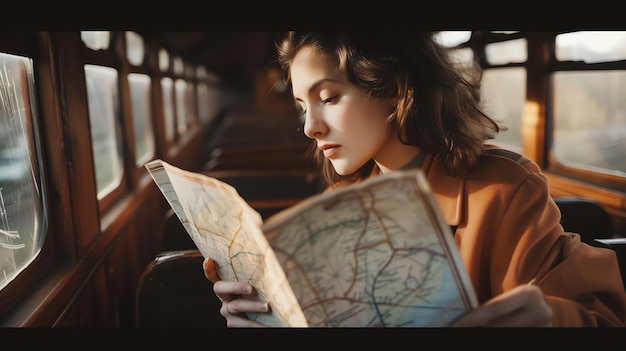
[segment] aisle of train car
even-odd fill
[[[258,77],[255,95],[248,99],[241,99],[228,113],[207,140],[206,153],[208,157],[202,172],[230,183],[235,186],[240,193],[264,218],[301,200],[320,191],[321,187],[316,171],[313,167],[309,153],[312,142],[303,132],[303,125],[293,99],[288,91],[276,89],[277,81],[273,74]],[[265,73],[272,73],[271,69]]]

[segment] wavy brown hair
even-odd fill
[[[288,32],[284,39],[276,44],[279,62],[286,73],[286,81],[290,83],[290,66],[297,52],[304,47],[312,47],[335,58],[340,72],[346,81],[354,85],[365,93],[377,98],[396,99],[399,103],[387,122],[392,126],[403,143],[419,147],[424,152],[433,153],[442,159],[451,174],[461,175],[475,164],[485,147],[484,142],[495,137],[502,127],[483,112],[480,101],[480,71],[476,66],[463,71],[451,62],[447,49],[439,45],[433,38],[434,32],[380,31],[370,32]],[[340,181],[357,181],[368,177],[376,165],[372,159],[353,174],[344,176],[337,174],[331,164],[312,144],[313,159],[320,165],[323,178],[331,186]]]

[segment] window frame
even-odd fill
[[[154,148],[152,157],[147,161],[155,159],[160,155],[160,150],[159,145],[166,140],[158,136],[159,128],[156,121],[161,116],[157,112],[161,105],[156,100],[161,96],[155,94],[155,77],[158,73],[158,63],[155,62],[152,47],[143,34],[133,32],[142,38],[144,47],[144,54],[141,64],[135,65],[130,62],[126,51],[127,46],[126,37],[126,31],[118,33],[117,37],[119,41],[120,76],[121,84],[126,91],[123,95],[122,100],[124,114],[124,124],[129,127],[125,132],[125,151],[130,155],[129,160],[125,160],[126,169],[132,169],[132,188],[135,188],[140,181],[148,176],[147,171],[143,165],[136,165],[137,156],[135,150],[134,118],[131,97],[129,77],[130,74],[141,74],[150,77],[150,85],[149,89],[151,114],[147,123],[150,123],[152,140]]]
[[[522,137],[523,145],[522,152],[539,164],[551,183],[551,192],[553,196],[583,196],[594,198],[609,207],[620,209],[624,208],[621,198],[626,194],[626,177],[577,168],[560,163],[551,153],[551,146],[553,142],[553,126],[552,79],[554,72],[565,71],[626,70],[626,60],[608,62],[588,63],[576,61],[557,61],[555,50],[555,39],[558,34],[572,32],[571,30],[552,32],[527,32],[499,33],[474,31],[469,41],[458,47],[470,46],[474,49],[478,61],[482,69],[488,69],[502,67],[525,67],[527,72],[526,89],[526,100],[522,117]],[[491,65],[486,61],[485,48],[487,44],[526,37],[528,54],[526,63],[510,63],[502,65]]]
[[[127,119],[129,112],[124,103],[126,93],[128,90],[125,80],[126,76],[121,68],[120,52],[120,48],[124,36],[117,32],[111,32],[110,43],[109,48],[96,51],[89,48],[81,41],[83,60],[80,66],[83,77],[83,85],[85,80],[84,73],[84,65],[88,64],[114,68],[118,73],[118,93],[121,120],[118,121],[121,131],[122,163],[123,170],[119,185],[112,190],[98,201],[98,208],[100,212],[105,212],[126,193],[129,188],[130,176],[128,170],[128,165],[129,161],[127,156],[132,155],[132,162],[134,165],[134,148],[129,148],[127,143],[128,135],[132,137],[132,131],[128,131],[129,127]],[[93,167],[94,178],[96,173],[95,166],[92,155],[91,159]],[[93,149],[92,141],[90,136],[89,141],[90,149]],[[85,101],[87,108],[89,101]]]
[[[554,76],[556,72],[571,72],[575,71],[584,72],[602,71],[615,70],[626,71],[626,59],[617,61],[587,63],[583,61],[558,61],[555,50],[551,50],[549,59],[547,79],[549,88],[548,97],[546,104],[546,139],[544,144],[546,157],[544,165],[544,169],[552,174],[559,177],[572,179],[571,185],[580,189],[590,189],[589,184],[601,188],[609,192],[626,193],[626,176],[612,174],[579,168],[562,163],[551,153],[551,146],[553,142],[554,118],[553,104],[551,103]],[[558,34],[568,33],[577,31],[562,31],[554,34],[551,38],[550,45],[555,48],[555,41]]]
[[[67,200],[69,185],[66,181],[66,177],[52,177],[51,174],[68,174],[63,165],[66,161],[64,152],[58,153],[58,141],[63,136],[60,127],[60,106],[45,105],[40,102],[49,100],[44,95],[53,99],[57,97],[57,91],[51,88],[56,80],[54,76],[54,57],[46,48],[53,44],[48,33],[14,32],[0,32],[0,51],[4,53],[31,58],[33,62],[34,87],[29,87],[33,92],[32,98],[37,105],[37,115],[31,115],[31,123],[36,124],[28,130],[32,137],[28,141],[36,152],[41,192],[43,197],[45,222],[44,231],[45,238],[37,257],[0,290],[0,312],[14,305],[31,300],[33,293],[28,293],[29,287],[38,284],[37,294],[47,294],[53,290],[55,282],[45,278],[62,269],[64,260],[71,257],[71,253],[63,244],[67,238],[72,237],[71,220],[67,206],[57,206]],[[29,318],[37,318],[36,312]]]

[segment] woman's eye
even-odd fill
[[[326,99],[323,99],[322,102],[323,104],[327,104],[333,102],[336,98],[336,96],[331,97]]]

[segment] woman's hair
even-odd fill
[[[278,61],[287,74],[286,80],[290,83],[289,68],[297,52],[304,47],[311,47],[336,59],[340,72],[346,81],[354,85],[365,93],[377,98],[396,99],[398,103],[388,122],[395,130],[403,143],[419,147],[424,152],[433,153],[444,160],[445,165],[452,174],[462,174],[475,163],[484,149],[484,142],[495,137],[502,127],[482,111],[480,100],[480,69],[462,70],[451,62],[447,50],[433,39],[434,32],[393,31],[389,32],[289,32],[283,40],[277,44]],[[323,178],[330,186],[340,181],[357,181],[370,175],[376,165],[372,159],[351,175],[341,176],[335,172],[329,160],[325,159],[320,151],[312,148],[313,157],[321,166]]]

